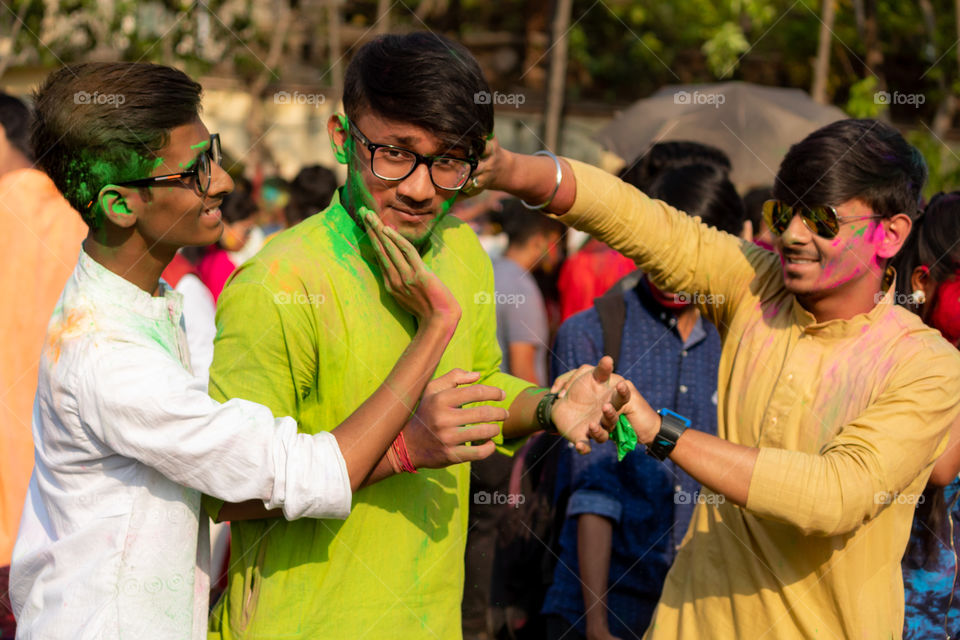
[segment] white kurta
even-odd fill
[[[162,296],[153,297],[82,253],[52,317],[42,358],[33,418],[35,462],[12,563],[9,591],[18,623],[18,638],[73,638],[128,639],[205,638],[208,603],[208,518],[200,513],[200,492],[233,502],[261,498],[267,508],[282,508],[286,517],[345,518],[350,511],[351,493],[345,462],[331,433],[300,434],[292,418],[275,419],[266,407],[236,398],[220,405],[205,394],[205,385],[190,374],[181,317],[182,297],[161,283]]]

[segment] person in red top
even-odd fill
[[[636,265],[631,260],[592,237],[578,252],[566,260],[560,270],[558,285],[562,319],[564,321],[575,313],[591,307],[595,298],[602,296],[612,286],[623,277],[636,269]]]

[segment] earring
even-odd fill
[[[917,288],[911,295],[912,301],[914,304],[921,305],[925,304],[926,300],[925,292],[921,289]]]

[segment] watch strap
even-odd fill
[[[691,425],[690,420],[668,409],[662,408],[657,412],[661,417],[661,425],[658,433],[650,444],[646,448],[647,453],[657,459],[663,461],[669,456],[683,432]]]

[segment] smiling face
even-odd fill
[[[421,246],[427,241],[434,226],[449,211],[458,191],[438,189],[433,183],[426,165],[421,163],[407,178],[395,181],[384,180],[374,175],[370,167],[370,151],[349,134],[339,116],[333,115],[328,124],[328,131],[338,157],[348,164],[348,175],[344,191],[344,206],[353,211],[362,205],[374,210],[385,224],[396,229],[415,246]],[[451,149],[436,136],[420,126],[386,119],[366,109],[350,122],[373,143],[393,145],[411,150],[424,156],[446,155],[467,158],[464,149]]]
[[[141,246],[152,252],[157,250],[171,257],[181,247],[213,244],[220,238],[223,228],[219,207],[224,196],[233,190],[233,181],[218,164],[211,162],[211,180],[206,192],[201,194],[195,177],[155,183],[149,186],[124,186],[108,185],[100,191],[99,198],[107,219],[126,233],[139,236]],[[195,168],[202,154],[210,153],[210,133],[202,122],[198,119],[190,123],[173,128],[170,132],[167,144],[157,152],[151,176],[174,174]]]
[[[871,308],[876,303],[875,296],[879,290],[886,261],[897,253],[910,229],[910,220],[906,215],[899,214],[885,219],[860,219],[842,223],[837,237],[827,239],[815,234],[806,226],[799,215],[795,215],[786,230],[775,242],[775,248],[780,256],[785,287],[816,315],[812,306],[827,298],[848,300],[851,308],[860,311]],[[873,212],[867,204],[857,199],[853,199],[835,208],[841,218],[872,216]]]

